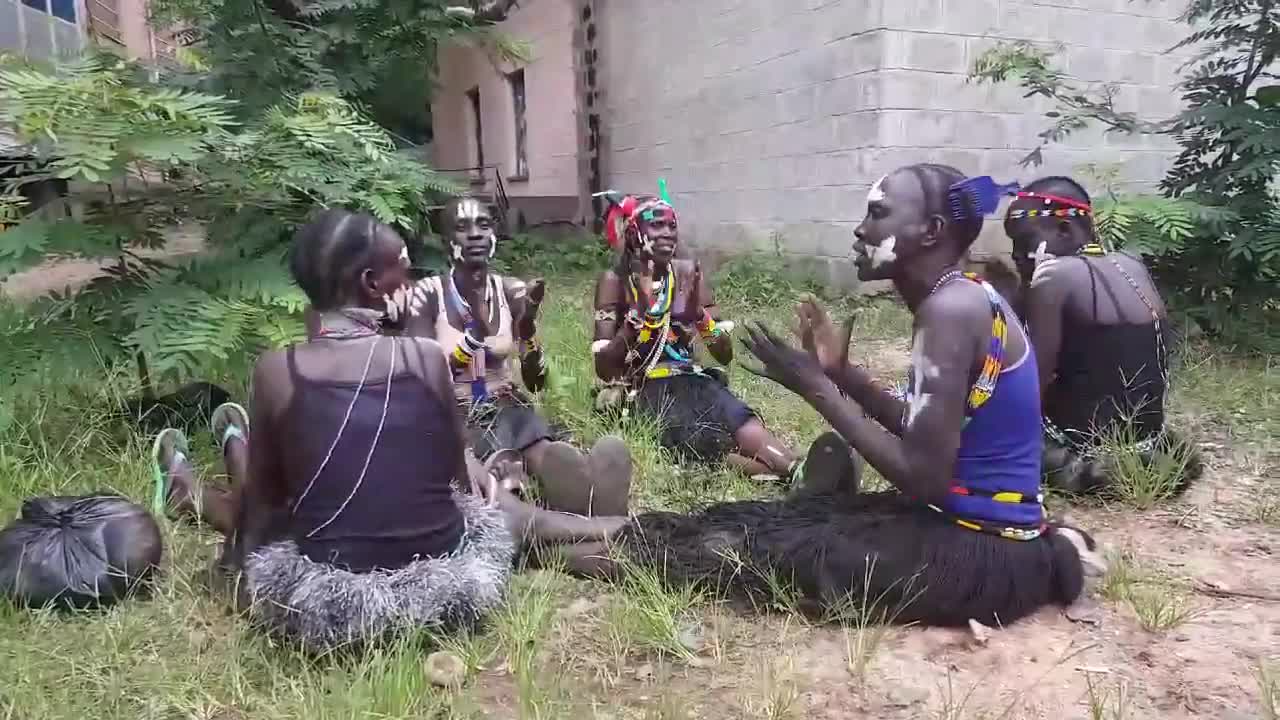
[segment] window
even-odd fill
[[[526,99],[525,75],[523,68],[510,74],[508,78],[511,89],[514,126],[514,156],[515,178],[528,178],[527,141]]]
[[[76,23],[76,0],[22,0],[23,4],[38,11],[48,14],[73,24]]]
[[[483,175],[483,168],[485,161],[483,147],[483,137],[479,88],[477,87],[467,92],[469,102],[473,135],[473,155],[476,167],[480,168],[481,177]]]

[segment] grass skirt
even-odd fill
[[[458,549],[449,555],[420,560],[398,569],[355,573],[302,556],[293,540],[272,544],[251,555],[246,566],[251,617],[272,633],[320,651],[346,645],[358,645],[402,632],[425,628],[451,629],[470,625],[500,605],[511,573],[515,545],[499,509],[486,509],[477,498],[455,493],[454,500],[463,512],[466,526]]]

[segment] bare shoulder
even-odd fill
[[[696,261],[691,258],[674,258],[671,262],[673,270],[679,277],[692,277],[696,271],[697,265]]]
[[[990,300],[982,286],[977,283],[965,281],[966,282],[952,282],[942,287],[920,306],[918,312],[918,326],[953,326],[957,323],[973,324],[980,320],[984,323],[990,322]]]
[[[288,354],[291,350],[287,349],[273,350],[262,353],[255,362],[253,374],[255,380],[260,379],[268,381],[283,379],[288,370]]]
[[[1074,257],[1057,257],[1047,259],[1037,265],[1033,273],[1029,286],[1032,291],[1044,291],[1070,286],[1084,272],[1088,272],[1085,264]]]
[[[623,281],[615,269],[610,268],[602,272],[598,277],[596,284],[596,300],[598,304],[615,301],[621,297],[623,286]]]
[[[286,398],[284,394],[291,385],[289,381],[288,352],[292,349],[271,350],[260,355],[254,365],[250,391],[253,404],[270,415],[275,415],[277,410],[283,408]]]
[[[1141,256],[1125,251],[1116,251],[1111,254],[1123,269],[1131,273],[1145,275],[1147,274],[1147,268],[1145,263]]]
[[[520,299],[524,297],[527,291],[527,283],[523,280],[519,278],[510,276],[503,276],[502,279],[503,288],[508,297],[512,299]]]

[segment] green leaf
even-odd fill
[[[1271,85],[1257,88],[1254,96],[1259,105],[1266,107],[1274,107],[1280,104],[1280,85]]]
[[[17,258],[33,253],[40,253],[48,242],[49,225],[46,221],[36,218],[29,218],[23,222],[0,232],[0,257]]]

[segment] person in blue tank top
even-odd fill
[[[762,365],[751,370],[790,389],[819,411],[836,432],[809,451],[798,490],[784,501],[719,504],[693,516],[640,516],[635,520],[644,532],[623,531],[620,544],[636,556],[662,563],[668,576],[709,579],[731,588],[768,596],[780,579],[827,611],[857,599],[876,598],[889,620],[939,625],[1007,624],[1050,604],[1069,605],[1081,594],[1086,567],[1103,568],[1092,539],[1081,530],[1048,524],[1041,502],[1039,396],[1036,358],[1009,305],[987,283],[961,272],[959,264],[1008,189],[944,166],[913,164],[878,180],[869,191],[866,216],[855,232],[854,250],[860,280],[890,280],[914,315],[912,359],[904,391],[897,396],[847,359],[852,323],[840,332],[812,298],[800,304],[801,348],[794,347],[762,324],[749,323],[744,344]],[[882,493],[858,493],[858,457],[869,463],[896,488]]]

